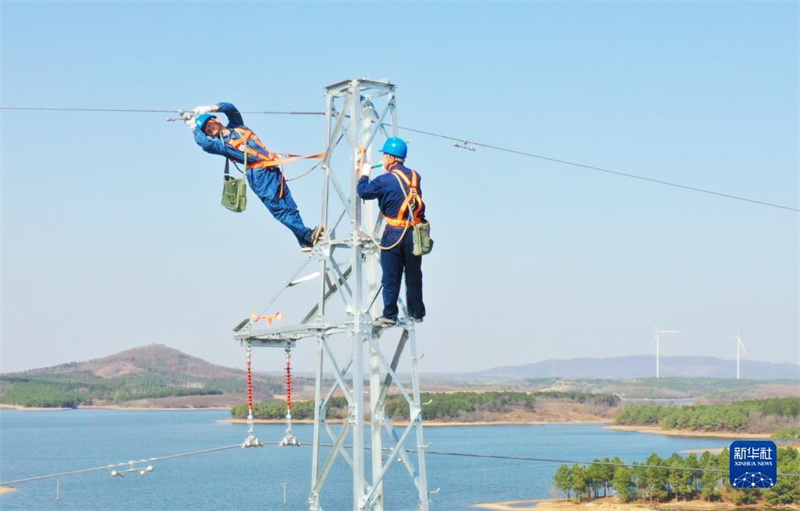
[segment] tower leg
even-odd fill
[[[319,502],[319,494],[315,489],[319,475],[321,428],[326,415],[326,410],[321,409],[323,401],[322,398],[322,384],[324,361],[323,345],[324,337],[317,337],[317,347],[315,355],[316,374],[315,389],[314,427],[313,434],[311,492],[309,499],[309,507],[310,511],[320,511]]]
[[[417,451],[418,465],[418,477],[419,509],[422,511],[428,511],[429,507],[429,503],[425,457],[425,451],[427,447],[424,442],[423,425],[423,420],[421,410],[421,395],[419,382],[418,363],[419,358],[417,351],[415,329],[412,327],[409,332],[410,353],[411,357],[412,374],[413,407],[420,411],[417,419],[416,430]]]
[[[363,253],[361,240],[362,220],[362,201],[357,198],[356,188],[361,169],[357,168],[360,160],[361,152],[362,134],[360,129],[351,129],[348,133],[351,140],[350,148],[350,174],[352,190],[352,258],[354,270],[354,281],[352,303],[353,325],[353,366],[351,371],[352,381],[351,421],[353,425],[352,441],[353,451],[353,510],[358,511],[364,509],[366,505],[364,497],[365,473],[365,431],[363,374],[364,370],[363,362],[364,344],[368,340],[365,323],[371,318],[364,317],[362,306],[364,286]],[[362,97],[358,81],[351,81],[348,88],[350,103],[350,118],[351,126],[360,128]]]
[[[382,425],[385,407],[385,400],[381,398],[381,370],[379,358],[374,347],[370,343],[370,410],[371,434],[372,477],[373,485],[377,485],[376,494],[372,508],[376,511],[383,511],[383,483],[380,478],[383,464],[383,454]]]

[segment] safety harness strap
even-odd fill
[[[242,152],[245,159],[245,167],[248,169],[272,169],[280,166],[286,163],[306,159],[321,158],[326,154],[323,152],[310,155],[302,155],[290,154],[280,159],[277,154],[269,150],[251,130],[243,127],[238,127],[232,129],[240,136],[237,140],[230,136],[228,143],[231,147]],[[285,178],[281,172],[281,182],[278,197],[283,198],[285,194]],[[247,142],[252,139],[263,152],[263,153],[248,146]],[[253,163],[247,163],[247,155],[249,154],[261,160]]]
[[[231,147],[237,150],[241,151],[245,154],[249,154],[263,160],[274,160],[278,157],[269,150],[251,130],[241,127],[239,127],[232,130],[238,134],[240,138],[234,139],[233,137],[229,138],[228,142]],[[263,150],[263,153],[248,146],[247,143],[251,138],[259,148]],[[249,164],[247,168],[251,168],[259,162]]]
[[[326,154],[323,152],[309,155],[296,155],[290,154],[284,158],[267,161],[263,161],[251,164],[248,168],[266,168],[278,166],[291,162],[306,159],[321,158]]]
[[[235,149],[248,153],[261,159],[262,161],[250,163],[247,168],[266,168],[279,166],[285,163],[306,159],[316,158],[320,158],[324,156],[325,152],[308,155],[288,154],[284,158],[279,158],[277,154],[269,150],[251,130],[240,127],[232,129],[241,136],[237,139],[229,138],[229,145]],[[247,142],[252,139],[263,151],[263,153],[247,146]]]
[[[418,175],[415,171],[411,170],[411,179],[397,169],[391,171],[397,180],[404,195],[404,201],[401,206],[396,217],[383,216],[388,225],[402,228],[415,225],[421,221],[420,216],[423,204],[422,196],[417,193],[418,179]],[[406,191],[403,182],[409,188],[408,194]],[[407,210],[410,214],[406,220],[406,214]]]

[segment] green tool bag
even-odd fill
[[[244,178],[230,178],[224,182],[222,199],[221,204],[227,209],[234,212],[242,212],[246,209],[247,201],[246,193],[247,187]]]
[[[430,223],[426,221],[414,223],[414,212],[416,201],[413,196],[409,203],[409,222],[413,225],[412,230],[413,245],[412,252],[413,256],[420,256],[429,254],[432,250],[434,242],[430,237]],[[392,173],[398,182],[407,202],[409,193],[416,197],[417,192],[416,188],[409,188],[409,192],[406,192],[406,188],[398,175],[393,172]]]
[[[413,239],[413,246],[412,253],[416,256],[428,255],[432,250],[434,243],[430,236],[430,223],[426,221],[414,224],[412,233]]]
[[[229,166],[229,160],[226,158],[223,179],[223,191],[221,203],[226,209],[235,212],[242,212],[246,209],[247,203],[247,188],[246,177],[239,178],[235,178],[230,175]]]

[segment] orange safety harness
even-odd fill
[[[416,223],[422,223],[421,214],[424,203],[422,197],[418,192],[418,175],[415,171],[411,170],[412,176],[410,180],[405,174],[396,169],[391,171],[401,183],[401,190],[403,191],[405,198],[396,216],[394,217],[384,216],[385,223],[394,227],[404,228],[413,227]],[[407,194],[402,184],[403,182],[408,187],[409,191]],[[407,215],[410,209],[411,214]]]
[[[310,155],[301,155],[289,154],[282,158],[276,153],[269,150],[252,131],[244,127],[237,127],[230,130],[238,134],[239,138],[230,137],[227,142],[232,148],[243,152],[245,156],[250,155],[260,160],[252,163],[247,162],[247,157],[245,160],[247,169],[254,169],[273,168],[291,162],[304,159],[317,158],[323,157],[325,153],[318,153]],[[281,185],[279,194],[279,198],[283,198],[285,193],[285,178],[281,172]],[[256,150],[246,144],[251,139],[262,151]]]

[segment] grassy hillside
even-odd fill
[[[583,379],[547,379],[523,380],[515,384],[534,389],[551,388],[555,390],[573,390],[585,392],[613,394],[619,395],[624,401],[657,399],[680,400],[692,399],[693,404],[720,404],[729,402],[777,397],[800,397],[800,382],[796,380],[746,380],[703,378],[638,378],[629,380]]]
[[[219,366],[162,345],[149,345],[125,351],[108,357],[16,373],[0,375],[0,404],[46,407],[73,407],[91,405],[109,405],[155,407],[230,407],[245,401],[245,374],[242,370]],[[610,420],[613,416],[606,405],[580,402],[577,396],[606,395],[621,399],[622,404],[671,404],[716,405],[739,401],[778,397],[800,397],[800,387],[797,380],[762,381],[701,378],[645,378],[626,380],[586,379],[477,379],[454,375],[424,377],[424,389],[429,392],[445,393],[464,392],[508,392],[537,393],[537,421],[544,414],[546,420],[556,420],[560,413],[569,421]],[[276,372],[271,374],[257,373],[254,377],[256,400],[269,402],[283,393],[283,376]],[[313,378],[294,378],[295,394],[298,401],[313,398]],[[476,409],[467,413],[472,421],[476,415],[495,421],[501,414]],[[575,399],[568,401],[545,398],[548,391],[561,396],[572,393]],[[521,420],[530,414],[521,408],[512,420]],[[427,415],[439,413],[428,407]],[[332,384],[333,380],[328,376],[325,386]]]
[[[76,407],[82,405],[158,406],[225,406],[240,402],[245,394],[245,372],[213,364],[162,345],[150,345],[129,350],[107,357],[80,363],[71,363],[19,373],[0,375],[0,403],[36,407]],[[277,377],[256,374],[253,382],[261,399],[270,400],[273,394],[282,392],[282,380]]]

